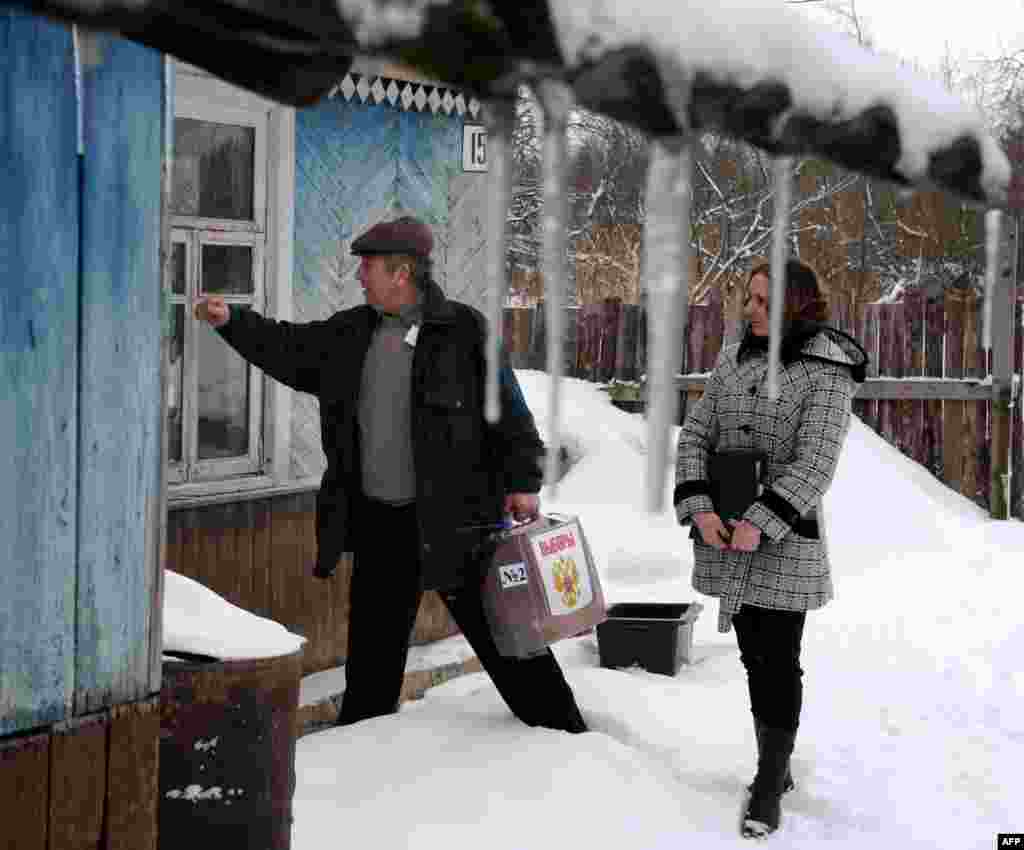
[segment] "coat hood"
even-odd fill
[[[780,358],[783,365],[788,366],[801,359],[810,359],[847,366],[855,383],[864,383],[869,358],[865,350],[854,337],[829,325],[813,322],[797,322],[789,329],[782,341]],[[768,339],[764,337],[753,337],[748,324],[737,353],[737,360],[742,361],[745,357],[767,352]]]

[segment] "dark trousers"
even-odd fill
[[[802,670],[799,663],[802,636],[807,612],[769,609],[743,605],[732,621],[735,630],[743,664],[746,669],[752,710],[755,720],[768,727],[797,732],[802,702]]]
[[[409,644],[422,595],[416,505],[397,507],[366,500],[358,508],[354,566],[351,586],[346,683],[339,723],[347,724],[397,711]],[[587,731],[573,694],[551,650],[530,659],[509,659],[498,654],[484,613],[478,583],[470,582],[465,587],[440,594],[451,614],[512,712],[526,724],[574,732]]]

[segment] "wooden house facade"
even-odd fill
[[[323,467],[316,401],[292,393],[241,362],[210,330],[189,317],[194,298],[212,292],[281,320],[311,321],[362,301],[348,242],[375,221],[411,212],[429,222],[435,231],[435,277],[449,295],[478,305],[483,301],[483,174],[463,157],[464,129],[478,124],[479,105],[458,90],[356,65],[318,105],[300,110],[266,101],[138,44],[110,35],[85,32],[0,5],[0,155],[7,165],[0,177],[0,459],[0,734],[0,794],[14,816],[0,831],[0,848],[156,847],[164,567],[193,576],[234,603],[307,636],[304,673],[344,663],[347,567],[328,583],[312,579],[314,497]],[[414,637],[424,643],[455,632],[439,599],[427,598]]]
[[[302,665],[307,674],[343,664],[346,647],[348,562],[329,583],[313,579],[315,493],[324,469],[317,400],[259,376],[205,327],[187,317],[192,298],[212,291],[276,318],[298,322],[321,319],[365,300],[357,279],[358,259],[349,253],[350,241],[377,221],[412,213],[431,225],[435,236],[434,275],[447,295],[482,308],[484,299],[483,242],[485,175],[465,160],[464,139],[478,123],[480,105],[471,97],[442,85],[397,78],[401,70],[354,67],[319,104],[298,110],[268,102],[182,65],[176,69],[175,170],[172,181],[171,360],[167,425],[169,430],[167,567],[198,580],[237,605],[277,621],[308,639]],[[413,638],[420,644],[451,635],[457,630],[438,597],[427,593]],[[241,184],[246,194],[241,205],[223,199]],[[225,115],[236,123],[223,131]]]

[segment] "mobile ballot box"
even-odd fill
[[[595,565],[578,518],[553,515],[543,515],[534,521],[499,533],[492,541],[497,547],[484,576],[482,593],[484,608],[498,650],[503,656],[525,658],[538,654],[554,642],[586,632],[606,620],[604,597]]]

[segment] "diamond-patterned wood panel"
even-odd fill
[[[483,228],[474,222],[472,211],[481,204],[487,182],[484,174],[462,175],[462,115],[473,116],[459,93],[416,84],[348,75],[333,96],[315,107],[296,112],[295,272],[293,286],[293,313],[296,322],[311,321],[364,302],[356,277],[358,262],[348,251],[351,240],[377,221],[405,214],[416,215],[433,226],[435,237],[434,262],[435,278],[450,296],[479,306],[483,298],[482,266],[471,258],[482,257]],[[311,397],[295,393],[292,416],[292,477],[319,476],[325,467],[320,444],[317,402]],[[446,96],[452,108],[445,111]]]
[[[481,106],[478,100],[457,90],[429,84],[349,73],[335,87],[328,95],[329,99],[341,98],[348,102],[356,101],[361,104],[372,105],[388,104],[397,108],[420,112],[442,113],[449,116],[469,117],[474,120],[479,119]]]

